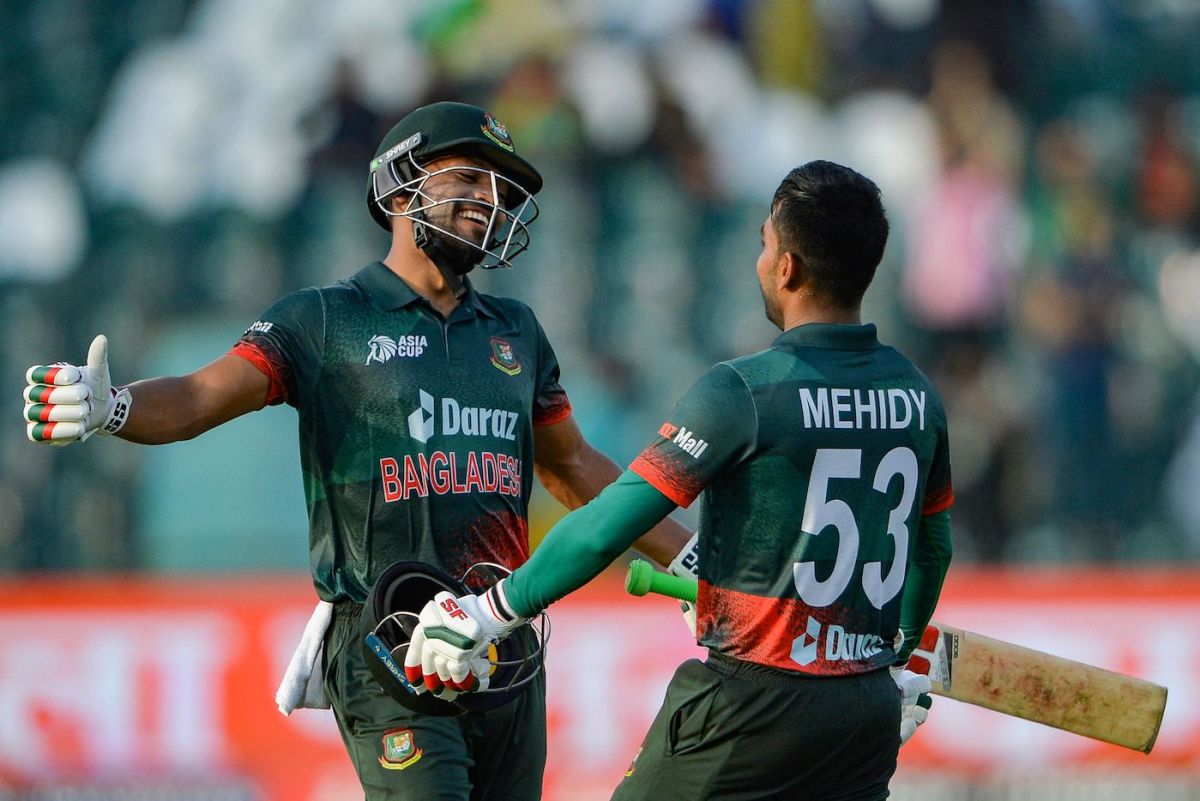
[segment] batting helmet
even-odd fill
[[[514,700],[542,668],[548,618],[539,615],[537,627],[527,622],[493,647],[489,655],[492,671],[488,689],[459,695],[452,702],[437,698],[428,693],[415,694],[404,675],[404,658],[421,610],[439,592],[448,591],[457,597],[489,587],[509,572],[501,566],[485,563],[472,567],[461,580],[455,579],[433,565],[415,561],[401,561],[388,566],[376,581],[364,606],[360,624],[362,648],[369,669],[386,693],[406,707],[424,714],[447,716],[496,708]]]
[[[476,106],[454,102],[439,102],[418,108],[399,121],[384,138],[371,162],[367,191],[368,208],[373,219],[386,230],[391,230],[390,217],[403,216],[478,249],[482,267],[511,266],[510,261],[528,246],[530,237],[528,227],[537,215],[537,205],[532,196],[542,189],[543,180],[537,170],[518,154],[507,128],[490,113]],[[432,198],[422,191],[428,178],[447,170],[427,171],[422,167],[435,158],[448,155],[476,156],[497,169],[480,171],[490,176],[494,191],[493,202],[488,204],[469,198]],[[480,205],[491,221],[482,243],[472,241],[429,221],[428,210],[445,203],[467,203]],[[391,199],[403,193],[410,197],[406,207],[400,211],[391,210]]]

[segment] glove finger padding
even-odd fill
[[[49,442],[53,445],[63,445],[75,442],[82,438],[86,431],[86,425],[81,422],[59,422],[37,423],[29,422],[27,426],[27,436],[31,441],[41,443]]]
[[[901,745],[905,744],[912,736],[920,725],[928,719],[928,709],[931,704],[931,697],[925,693],[917,697],[917,702],[902,707],[902,716],[900,732]]]
[[[27,386],[24,392],[24,398],[28,404],[78,404],[91,398],[91,389],[85,384],[77,383],[65,386],[54,386],[43,384],[34,384]]]
[[[901,745],[905,744],[928,717],[928,710],[932,704],[932,698],[929,694],[932,684],[928,676],[902,668],[891,668],[891,675],[901,693],[901,718],[900,735]]]
[[[490,666],[486,656],[477,656],[472,652],[458,652],[452,654],[439,651],[436,661],[440,678],[447,687],[458,692],[478,692],[488,689]]]
[[[910,705],[916,702],[919,695],[929,693],[932,687],[931,681],[927,675],[915,673],[907,669],[892,670],[892,677],[901,691],[902,697],[902,705]]]
[[[406,666],[412,658],[413,652],[416,651],[416,658],[419,662],[423,686],[434,695],[438,695],[444,687],[438,675],[437,666],[435,662],[436,652],[430,647],[431,643],[427,633],[427,629],[441,627],[440,610],[435,600],[427,602],[420,612],[418,629],[414,633],[406,661]],[[418,630],[420,633],[421,647],[417,649]]]
[[[29,368],[26,375],[27,384],[38,385],[62,386],[76,384],[83,380],[82,368],[61,362],[48,365],[36,365]]]
[[[408,684],[415,694],[420,695],[427,691],[424,681],[422,665],[422,654],[426,640],[423,624],[418,623],[411,634],[408,647],[404,659],[404,671]]]
[[[435,690],[430,689],[434,696],[446,701],[453,701],[459,694],[458,690],[450,684],[450,670],[447,664],[447,660],[443,655],[437,654],[434,658],[434,667],[439,687]]]
[[[457,693],[470,692],[476,690],[479,683],[468,662],[463,660],[440,654],[437,660],[439,675],[446,687]]]
[[[24,411],[26,419],[31,422],[78,422],[85,421],[91,413],[92,407],[90,402],[79,403],[57,404],[31,403],[26,403]]]

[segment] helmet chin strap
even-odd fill
[[[442,237],[436,235],[424,222],[424,212],[413,214],[413,227],[414,244],[426,254],[438,269],[457,300],[460,300],[467,290],[462,278],[476,266],[476,262],[464,264],[463,255]]]

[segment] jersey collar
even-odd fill
[[[405,281],[381,262],[375,262],[359,271],[352,280],[364,290],[372,306],[381,311],[391,311],[401,309],[423,300]],[[487,303],[481,302],[482,298],[473,288],[465,275],[463,279],[467,290],[451,317],[463,311],[473,314],[477,312],[487,316],[496,317],[495,313]]]
[[[857,325],[817,323],[810,323],[797,326],[781,334],[775,341],[775,345],[794,345],[839,350],[867,350],[880,347],[876,326],[872,323]]]

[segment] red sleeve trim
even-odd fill
[[[534,412],[532,421],[534,426],[543,426],[552,425],[561,422],[571,415],[572,411],[572,407],[569,401],[565,401],[561,406],[556,406]]]
[[[279,369],[263,349],[249,342],[239,341],[228,353],[246,360],[270,379],[270,388],[264,405],[277,405],[287,400],[287,393],[285,384],[279,374]]]
[[[953,506],[955,498],[952,486],[947,486],[941,491],[926,495],[925,503],[922,512],[922,516],[928,516],[936,514],[946,510]]]
[[[628,469],[631,470],[681,508],[688,508],[695,499],[695,495],[689,496],[677,484],[670,481],[662,470],[642,453],[630,464]]]

